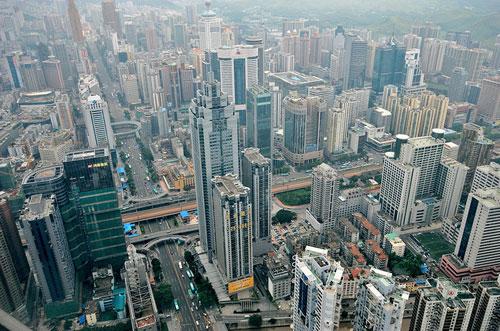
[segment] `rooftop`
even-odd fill
[[[324,83],[323,80],[315,76],[306,75],[295,71],[288,71],[290,72],[271,73],[269,77],[274,77],[275,79],[280,80],[288,84],[296,86],[302,85],[306,85],[312,83]]]
[[[260,165],[268,165],[270,164],[268,159],[267,159],[261,154],[259,149],[257,148],[246,148],[243,152],[244,157],[246,158],[252,163]]]
[[[249,189],[242,184],[238,179],[238,176],[233,174],[229,174],[222,176],[217,176],[212,179],[212,185],[220,192],[221,196],[232,196],[245,195],[249,193]]]

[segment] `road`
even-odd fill
[[[119,150],[124,152],[126,155],[130,155],[126,162],[131,166],[133,173],[133,177],[136,188],[136,194],[133,196],[142,199],[154,197],[157,193],[154,193],[153,188],[157,185],[147,180],[148,175],[146,165],[142,158],[139,147],[137,143],[134,138],[131,138],[123,140],[123,145],[119,147]],[[157,187],[158,196],[161,193]]]
[[[172,312],[172,317],[180,326],[180,330],[190,331],[195,330],[206,330],[206,324],[203,308],[198,307],[197,300],[191,300],[188,295],[188,290],[190,281],[186,273],[186,266],[184,265],[183,250],[180,245],[172,244],[159,244],[157,248],[165,279],[172,285],[172,291],[174,298],[178,299],[179,308],[179,312]],[[183,261],[183,271],[179,270],[178,261]],[[200,325],[195,325],[197,320]]]
[[[101,85],[101,90],[103,93],[108,104],[108,108],[112,117],[116,121],[121,121],[125,120],[124,115],[124,109],[120,105],[116,96],[115,91],[120,90],[119,83],[111,78],[108,73],[106,69],[102,58],[96,46],[95,42],[88,42],[90,51],[94,59],[96,66],[96,71],[99,77]]]

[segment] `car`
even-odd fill
[[[191,312],[194,312],[194,310],[191,306],[190,310],[191,308]]]
[[[199,321],[196,320],[195,322],[198,327],[200,325],[199,322]]]

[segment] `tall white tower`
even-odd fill
[[[84,118],[87,131],[89,148],[108,148],[111,150],[115,148],[115,141],[111,125],[110,117],[107,103],[98,95],[92,95],[87,98],[87,101],[84,107]]]
[[[217,17],[215,13],[210,8],[211,4],[210,0],[205,1],[206,10],[200,17],[198,21],[198,28],[200,43],[200,48],[203,50],[209,50],[218,49],[221,45],[221,35],[222,27],[221,29],[222,22],[221,18]]]

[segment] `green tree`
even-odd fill
[[[253,327],[260,328],[262,324],[262,318],[260,314],[252,314],[248,319],[249,325]]]
[[[160,261],[158,259],[154,258],[151,262],[154,275],[155,275],[155,280],[157,281],[161,281],[162,279],[162,269]]]
[[[172,293],[171,286],[170,284],[163,282],[154,290],[154,297],[157,304],[163,312],[164,311],[172,306],[174,298]]]
[[[186,250],[184,253],[184,258],[187,264],[191,266],[192,263],[194,263],[194,257],[192,253],[190,251]]]
[[[297,215],[295,212],[283,209],[280,209],[274,217],[273,215],[272,222],[274,224],[286,224],[291,222],[296,219]]]

